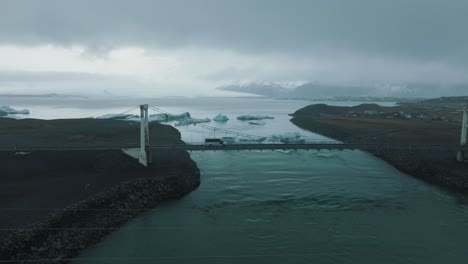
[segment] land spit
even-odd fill
[[[117,150],[100,151],[91,150],[69,151],[34,151],[30,153],[8,152],[0,152],[0,260],[11,260],[18,264],[23,260],[35,260],[39,263],[63,263],[78,255],[81,251],[96,243],[106,235],[125,224],[133,218],[156,207],[161,201],[179,198],[197,188],[201,182],[199,170],[186,151],[168,151],[163,153],[153,152],[154,163],[148,168],[141,166],[138,161]],[[138,123],[113,120],[79,119],[45,121],[29,119],[23,120],[0,119],[0,147],[5,148],[19,146],[54,147],[66,147],[134,145],[138,144],[139,128]],[[178,131],[172,127],[151,123],[150,128],[150,139],[152,144],[183,144]]]
[[[291,122],[304,129],[321,134],[325,136],[349,143],[391,143],[414,144],[442,144],[455,145],[460,143],[461,114],[453,109],[439,108],[416,104],[391,107],[384,107],[373,104],[365,104],[353,107],[342,107],[319,104],[305,107],[292,114]],[[456,162],[456,152],[439,152],[388,150],[370,151],[370,153],[384,160],[401,171],[430,183],[457,191],[468,192],[468,162]],[[434,118],[434,112],[437,112],[438,117]]]

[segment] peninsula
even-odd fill
[[[292,114],[291,122],[304,129],[345,142],[421,144],[447,144],[453,145],[460,144],[460,136],[463,107],[468,103],[468,97],[451,97],[449,98],[441,98],[412,103],[403,103],[393,107],[385,107],[375,104],[363,104],[352,107],[331,106],[323,104],[310,105],[299,110]],[[456,190],[468,191],[468,162],[456,162],[457,153],[449,152],[434,152],[387,150],[371,151],[371,153],[384,160],[403,172],[412,175],[430,183]]]

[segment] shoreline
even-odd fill
[[[371,118],[357,118],[340,116],[342,109],[333,107],[327,107],[329,112],[323,111],[323,107],[312,105],[299,110],[291,116],[290,122],[303,129],[345,142],[351,143],[366,142],[399,142],[403,143],[412,142],[423,144],[437,143],[444,144],[456,144],[459,128],[456,124],[418,121],[398,120],[386,120]],[[468,193],[468,162],[456,162],[456,152],[442,152],[435,153],[420,151],[378,150],[380,151],[366,151],[386,162],[402,172],[431,184],[459,193]],[[317,112],[314,108],[320,108],[323,112]]]
[[[194,175],[182,174],[165,177],[149,177],[132,180],[123,183],[87,199],[66,207],[54,213],[43,220],[8,235],[1,241],[0,252],[0,260],[54,260],[52,261],[41,261],[41,263],[55,263],[59,260],[64,259],[59,263],[65,263],[97,243],[108,234],[124,225],[134,218],[150,210],[157,210],[157,205],[163,201],[180,198],[194,190],[200,185],[199,171]]]
[[[186,151],[175,150],[164,152],[153,152],[154,162],[150,167],[146,168],[119,150],[99,151],[95,150],[83,151],[71,151],[35,151],[22,155],[12,152],[0,152],[0,206],[2,214],[0,218],[0,259],[15,262],[23,260],[37,260],[41,263],[66,263],[86,249],[97,243],[105,236],[124,225],[137,216],[155,208],[162,201],[180,198],[196,189],[200,183],[200,171]],[[45,121],[32,119],[20,120],[0,119],[0,127],[5,133],[0,138],[0,146],[36,143],[44,145],[52,144],[73,146],[98,144],[133,144],[138,141],[139,127],[131,122],[112,120],[74,119]],[[151,123],[150,127],[151,141],[156,144],[167,143],[183,144],[179,131],[169,126]]]

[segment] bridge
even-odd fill
[[[144,148],[150,150],[163,151],[174,150],[197,151],[233,151],[250,150],[248,151],[263,150],[367,150],[371,151],[380,150],[434,151],[468,151],[468,146],[427,144],[396,144],[374,143],[254,143],[232,144],[227,144],[220,146],[212,146],[201,143],[195,144],[158,145],[149,145]],[[98,151],[119,150],[128,151],[137,149],[140,150],[140,146],[111,147],[105,146],[87,147],[83,148],[77,147],[58,147],[52,148],[36,147],[28,148],[24,147],[18,148],[6,148],[0,149],[0,151],[17,152],[48,151]]]
[[[453,151],[457,153],[457,160],[461,162],[465,161],[465,153],[468,153],[467,137],[468,123],[468,106],[464,109],[463,113],[460,145],[414,144],[369,143],[343,143],[329,140],[323,141],[296,143],[277,143],[273,142],[255,143],[248,142],[241,144],[208,145],[204,143],[200,143],[169,145],[151,145],[149,138],[149,119],[148,110],[150,106],[146,104],[140,106],[140,142],[139,146],[127,146],[123,144],[119,146],[98,146],[79,148],[81,147],[49,147],[51,148],[30,147],[8,148],[0,149],[0,151],[14,151],[18,153],[24,152],[25,153],[35,151],[66,151],[71,150],[76,151],[103,150],[121,150],[128,155],[139,160],[142,165],[147,166],[152,162],[151,151],[183,150],[188,151],[221,151],[262,150],[365,150],[370,151],[389,150],[412,151]],[[199,124],[202,128],[213,129],[235,135],[248,138],[265,140],[265,137],[256,136],[209,126],[203,124]],[[174,115],[151,106],[153,110],[174,116]]]

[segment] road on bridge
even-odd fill
[[[354,143],[303,143],[299,144],[295,143],[275,143],[253,144],[247,143],[245,144],[228,144],[220,146],[211,146],[203,144],[190,144],[168,145],[150,145],[147,147],[151,150],[175,150],[198,151],[229,151],[252,150],[385,150],[428,151],[468,151],[468,146],[452,145],[418,145],[404,144]],[[77,147],[52,147],[48,148],[42,147],[28,147],[6,148],[0,149],[0,151],[26,152],[37,151],[76,151],[99,150],[118,150],[125,149],[138,148],[140,147],[135,145],[129,146],[123,146],[115,146]]]

